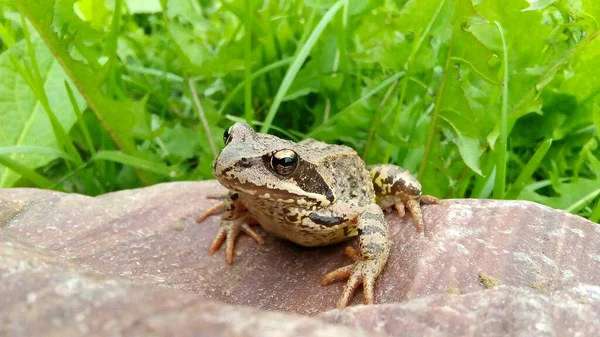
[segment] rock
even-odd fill
[[[363,328],[393,336],[483,336],[490,337],[499,336],[597,336],[600,317],[600,286],[581,285],[568,289],[545,294],[530,288],[502,286],[491,290],[473,292],[463,295],[438,294],[412,300],[408,302],[373,306],[361,306],[351,307],[344,310],[333,310],[316,316],[327,321],[357,328]]]
[[[2,283],[0,290],[0,336],[193,336],[330,336],[334,335],[355,336],[371,336],[360,329],[352,329],[337,325],[324,323],[317,319],[296,315],[263,311],[256,309],[227,305],[184,291],[129,281],[122,278],[111,278],[50,256],[44,255],[19,242],[4,236],[0,244],[1,260],[0,273]]]
[[[237,241],[233,265],[226,265],[223,250],[210,257],[207,250],[218,229],[219,217],[213,216],[201,224],[195,223],[194,218],[219,201],[205,197],[225,192],[215,181],[167,183],[140,189],[110,193],[96,198],[35,189],[0,189],[0,310],[12,313],[8,322],[0,315],[0,334],[9,326],[10,335],[40,336],[53,327],[59,335],[81,334],[80,325],[96,335],[105,330],[160,335],[166,335],[175,328],[189,333],[200,331],[196,320],[188,317],[212,317],[209,321],[219,322],[212,313],[266,317],[251,324],[256,333],[273,321],[289,322],[285,331],[314,327],[310,335],[320,332],[316,318],[270,313],[258,309],[313,315],[333,309],[345,282],[323,287],[319,282],[327,272],[350,263],[342,254],[346,245],[355,244],[354,240],[328,247],[303,248],[261,232],[266,245],[260,246],[243,234]],[[442,298],[449,301],[492,293],[497,290],[482,290],[503,283],[498,290],[519,287],[535,296],[554,296],[554,291],[583,284],[600,285],[600,227],[582,218],[526,201],[446,200],[442,204],[424,206],[426,229],[424,234],[416,232],[409,216],[400,219],[395,213],[387,216],[394,244],[389,261],[376,286],[376,302],[393,303],[392,307]],[[71,297],[64,302],[52,291],[73,285],[71,292],[85,296],[85,301]],[[388,305],[347,309],[353,314],[357,310],[390,310]],[[227,326],[222,322],[214,328],[224,335]],[[256,309],[228,306],[224,304],[251,306]],[[357,293],[353,303],[360,303],[362,296]],[[337,324],[326,328],[345,329]],[[330,316],[320,316],[336,323]],[[440,310],[426,313],[435,316]],[[76,315],[83,321],[72,321]],[[17,331],[19,326],[30,330]],[[364,326],[366,331],[375,326]]]

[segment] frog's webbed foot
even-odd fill
[[[363,286],[363,300],[365,304],[374,304],[374,288],[376,280],[380,270],[382,270],[387,258],[365,259],[361,259],[358,252],[350,247],[348,247],[345,252],[351,259],[355,259],[354,263],[335,270],[327,274],[322,281],[322,285],[326,285],[339,280],[348,279],[346,286],[345,286],[341,297],[337,304],[337,308],[342,308],[348,305],[356,289],[362,284]],[[353,253],[348,254],[349,250]]]
[[[239,197],[237,193],[229,193],[223,201],[209,209],[195,220],[199,223],[202,222],[211,215],[215,214],[223,210],[221,217],[221,224],[218,232],[209,249],[209,253],[212,255],[220,248],[223,242],[225,242],[226,260],[229,265],[233,262],[233,255],[235,240],[241,231],[245,233],[259,244],[264,244],[262,237],[249,226],[252,224],[257,224],[255,220],[246,209]]]
[[[411,214],[416,228],[418,232],[423,232],[425,226],[424,224],[423,215],[422,211],[421,204],[436,204],[440,201],[438,199],[432,196],[428,195],[417,197],[411,197],[404,201],[404,204]],[[397,205],[394,206],[398,209]]]
[[[350,258],[354,263],[335,270],[327,274],[322,281],[323,286],[338,280],[348,279],[347,283],[344,289],[341,297],[337,305],[340,308],[347,306],[357,288],[362,284],[363,288],[364,304],[370,304],[374,303],[374,289],[375,281],[387,262],[390,246],[389,236],[387,228],[387,224],[384,219],[382,210],[374,204],[358,217],[359,249],[358,251],[350,247],[346,248],[344,254]]]
[[[254,222],[249,213],[238,218],[231,220],[223,220],[220,227],[219,231],[216,236],[211,245],[209,252],[212,256],[220,247],[224,241],[225,243],[226,262],[231,265],[233,261],[233,255],[236,237],[238,236],[240,232],[244,232],[259,244],[264,244],[264,241],[262,237],[250,227],[250,223]]]

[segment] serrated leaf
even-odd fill
[[[28,60],[25,41],[21,41],[6,52],[0,55],[0,146],[35,146],[59,150],[50,122],[43,107],[10,60],[10,56],[13,55],[21,59]],[[75,122],[76,117],[63,84],[67,77],[60,65],[54,58],[41,39],[33,36],[32,41],[40,72],[42,82],[51,107],[60,123],[65,130],[69,130]],[[59,156],[48,153],[43,155],[19,153],[7,157],[12,160],[18,160],[21,165],[30,169],[39,168]],[[0,187],[10,187],[15,183],[19,175],[3,167],[0,167]],[[81,95],[77,95],[77,101],[81,104],[82,100]]]
[[[16,6],[29,20],[64,68],[66,73],[73,82],[106,131],[111,137],[118,148],[131,155],[138,156],[138,151],[134,141],[135,137],[146,133],[148,127],[143,107],[144,102],[118,101],[105,96],[102,89],[104,77],[98,75],[98,71],[89,65],[71,57],[71,40],[61,38],[52,28],[52,23],[55,18],[54,13],[55,1],[35,0],[30,0],[26,4],[20,1],[15,2]],[[138,172],[142,181],[151,183],[150,177]],[[54,0],[64,2],[64,4],[73,3],[73,0]],[[61,8],[64,13],[68,12],[68,7]],[[65,103],[69,101],[67,96]]]

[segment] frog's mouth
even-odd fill
[[[311,206],[324,207],[330,205],[331,201],[325,196],[318,194],[302,191],[302,194],[280,189],[274,186],[261,186],[247,182],[242,182],[237,179],[228,180],[217,177],[218,181],[225,187],[230,190],[240,193],[256,197],[256,198],[274,201],[289,204],[295,204],[301,206]]]

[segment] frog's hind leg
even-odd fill
[[[388,259],[390,248],[390,242],[388,230],[382,211],[376,204],[371,204],[366,211],[359,215],[357,227],[359,236],[359,251],[352,249],[346,249],[345,254],[355,261],[353,264],[338,269],[327,274],[321,284],[326,285],[332,282],[343,279],[348,279],[348,280],[337,306],[340,308],[347,306],[355,291],[362,282],[364,293],[364,304],[372,304],[374,301],[374,287],[376,279],[383,269]]]
[[[438,202],[437,198],[427,195],[421,196],[421,184],[406,170],[398,166],[387,164],[373,165],[369,168],[372,181],[376,196],[376,202],[381,208],[386,209],[391,207],[395,208],[401,218],[404,216],[404,208],[407,208],[412,215],[417,231],[422,232],[425,228],[421,208],[421,204],[434,204]]]

